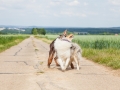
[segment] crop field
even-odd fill
[[[98,63],[101,64],[106,65],[104,66],[112,67],[114,69],[120,69],[120,36],[110,35],[78,35],[80,36],[76,35],[75,34],[73,41],[74,42],[79,44],[82,49],[83,53],[82,52],[82,56],[88,59]],[[46,40],[50,41],[48,42],[49,44],[51,39],[51,41],[57,37],[59,36],[57,35],[47,35],[45,36],[41,36],[41,38],[47,38],[43,41],[48,41]]]
[[[80,35],[82,36],[75,35],[77,36],[74,36],[73,42],[75,42],[79,44],[82,48],[86,48],[101,49],[111,49],[109,48],[116,49],[120,49],[120,36],[116,36],[110,35],[111,36],[104,35],[106,36],[102,35],[88,35],[90,36],[86,35]],[[55,38],[59,36],[57,35],[47,35],[47,38],[51,40],[55,39]]]
[[[25,39],[29,37],[30,36],[18,35],[11,35],[13,36],[9,35],[1,35],[0,38],[0,52],[1,52],[9,48],[14,45],[18,44],[19,43]]]

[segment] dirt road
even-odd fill
[[[47,67],[47,62],[49,47],[49,45],[43,42],[32,37],[25,40],[21,43],[1,53],[0,54],[0,90],[120,90],[120,77],[116,76],[115,76],[108,71],[110,70],[105,69],[105,68],[93,63],[93,62],[86,60],[82,59],[81,62],[81,68],[78,72],[76,69],[73,70],[69,68],[67,71],[63,72],[61,71],[60,67],[56,67],[54,61],[51,65],[51,67],[49,70]]]

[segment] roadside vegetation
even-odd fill
[[[22,35],[0,35],[0,52],[1,52],[11,47],[12,46],[16,45],[25,39],[29,37],[30,36]]]
[[[53,39],[49,39],[47,36],[41,35],[36,35],[35,38],[42,40],[42,41],[47,43],[50,44],[54,38]]]
[[[46,34],[46,30],[43,28],[33,28],[31,32],[31,34],[35,35],[39,34],[40,35],[45,35]]]
[[[88,59],[98,63],[101,64],[102,64],[106,66],[111,67],[114,69],[120,69],[120,54],[119,56],[120,52],[120,36],[118,35],[119,36],[111,35],[80,35],[82,36],[76,35],[74,38],[73,42],[74,42],[78,43],[81,47],[83,52],[82,55],[84,57]],[[57,35],[47,35],[45,36],[36,36],[36,37],[41,39],[46,42],[49,43],[57,37],[59,36]]]

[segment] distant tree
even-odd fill
[[[43,28],[33,28],[31,32],[31,34],[37,35],[38,34],[45,35],[46,34],[46,30]]]
[[[41,30],[42,29],[38,28],[37,29],[38,34],[41,34]]]
[[[36,28],[33,28],[31,32],[32,34],[37,35],[38,33]]]
[[[40,29],[40,34],[45,35],[46,34],[46,30],[43,28]]]
[[[32,35],[33,33],[34,27],[31,32]]]
[[[38,34],[45,35],[46,34],[46,30],[43,28],[36,28],[38,33]]]
[[[1,30],[0,33],[1,34],[2,34]]]

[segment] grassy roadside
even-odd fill
[[[110,50],[106,49],[101,49],[103,50],[97,49],[87,49],[83,48],[83,57],[86,57],[88,59],[103,65],[110,67],[114,69],[120,69],[120,57],[119,53],[120,55],[120,50],[116,49],[117,50],[113,49],[108,49]]]
[[[82,48],[83,54],[82,52],[82,56],[90,60],[103,65],[109,67],[111,67],[113,69],[120,69],[120,57],[119,53],[120,55],[119,42],[120,44],[119,40],[119,37],[115,37],[115,39],[113,35],[111,40],[110,37],[112,36],[103,36],[105,37],[99,36],[101,37],[97,36],[93,36],[92,38],[88,36],[89,37],[85,36],[85,38],[77,36],[77,39],[75,36],[74,42],[78,43]],[[56,38],[56,35],[51,36],[47,35],[49,36],[35,36],[45,42],[49,43],[54,39]],[[96,42],[94,39],[98,40],[97,41],[97,45]],[[95,45],[95,49],[94,47]]]
[[[13,46],[16,45],[21,42],[25,39],[29,37],[30,36],[26,36],[20,35],[21,36],[17,35],[18,36],[14,35],[10,36],[6,35],[2,35],[4,36],[0,36],[0,52],[5,51],[7,49],[8,49]]]
[[[46,36],[35,36],[35,38],[42,40],[42,41],[47,43],[49,44],[53,41],[51,40]]]

